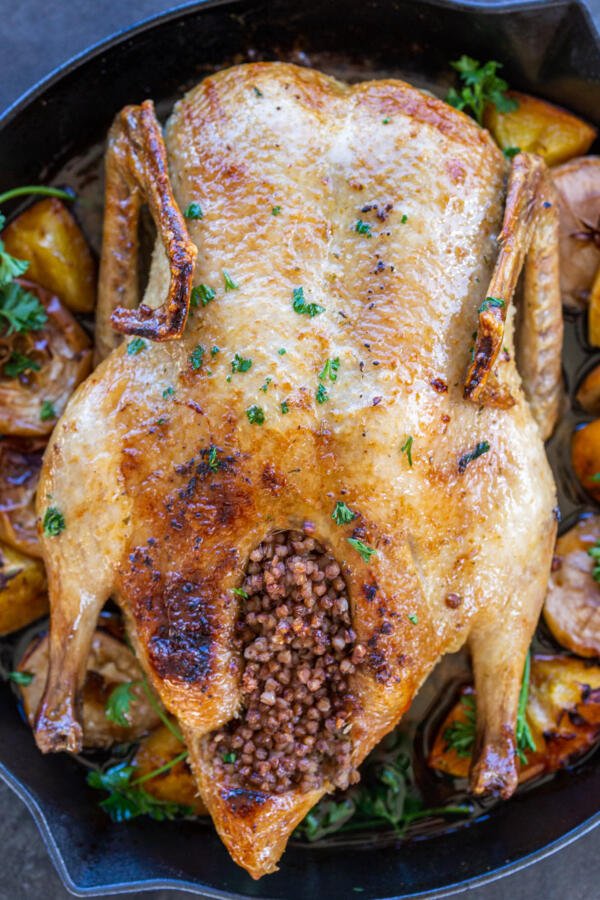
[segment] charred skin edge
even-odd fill
[[[115,211],[115,233],[107,229],[109,237],[108,246],[103,248],[103,258],[111,254],[117,241],[121,246],[131,245],[137,257],[137,221],[142,200],[146,200],[168,258],[171,278],[167,299],[161,307],[154,310],[142,303],[137,310],[120,306],[114,309],[110,318],[114,330],[123,334],[137,335],[158,342],[177,339],[183,334],[189,310],[191,289],[197,249],[189,237],[184,218],[174,197],[169,177],[166,151],[159,123],[156,118],[152,101],[146,100],[139,106],[128,106],[121,111],[112,126],[107,156],[107,208],[113,207],[115,198],[108,194],[120,186],[125,195],[119,212]],[[109,174],[116,174],[116,181]]]

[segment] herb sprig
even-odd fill
[[[483,119],[483,115],[487,104],[492,103],[500,112],[507,113],[513,111],[518,108],[518,101],[506,95],[508,83],[497,75],[498,70],[502,68],[502,64],[496,61],[491,60],[483,64],[464,54],[459,60],[450,63],[458,73],[463,86],[459,91],[452,87],[446,97],[446,102],[457,109],[467,112],[473,116],[481,126]]]

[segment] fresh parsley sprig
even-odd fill
[[[130,716],[131,706],[136,698],[134,691],[135,686],[139,684],[139,681],[129,681],[117,685],[112,691],[107,702],[105,709],[105,717],[113,723],[122,727],[126,727],[130,725]]]
[[[513,111],[518,108],[518,102],[513,98],[506,96],[508,85],[506,81],[497,75],[498,70],[502,68],[502,64],[496,61],[491,60],[483,64],[464,54],[459,60],[451,62],[451,66],[458,72],[463,86],[459,91],[452,87],[446,97],[446,102],[457,109],[467,112],[473,116],[481,126],[483,119],[483,115],[487,104],[491,103],[501,112],[505,113]]]
[[[87,776],[87,784],[95,789],[104,791],[109,795],[99,803],[114,822],[125,822],[142,815],[147,815],[158,821],[171,820],[181,816],[190,815],[192,811],[191,807],[157,799],[146,791],[141,785],[147,781],[169,770],[187,757],[189,751],[185,750],[162,766],[132,781],[135,767],[125,762],[112,766],[105,771],[95,770],[90,771]]]

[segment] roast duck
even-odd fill
[[[206,78],[177,103],[163,134],[150,101],[123,109],[110,131],[106,161],[106,201],[97,332],[101,364],[75,393],[52,436],[43,465],[37,513],[57,508],[65,519],[63,532],[42,538],[51,598],[51,657],[48,681],[35,726],[42,751],[79,750],[78,695],[99,610],[110,597],[120,605],[137,655],[154,689],[182,728],[200,793],[232,858],[255,878],[273,871],[295,827],[324,794],[358,780],[357,767],[378,741],[395,727],[440,657],[469,644],[478,699],[472,791],[509,796],[516,786],[515,722],[524,661],[544,597],[556,531],[555,488],[543,447],[559,408],[561,325],[557,270],[557,208],[542,160],[521,152],[508,162],[487,133],[462,113],[403,82],[391,79],[348,85],[313,70],[279,62],[236,66]],[[137,220],[147,204],[158,233],[143,300],[138,299]]]

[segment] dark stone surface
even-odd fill
[[[0,81],[0,108],[7,106],[39,79],[66,60],[96,42],[142,19],[172,7],[163,0],[66,0],[1,0],[0,57],[2,61],[2,77]],[[491,885],[468,892],[467,896],[473,900],[591,900],[600,895],[600,828],[593,833],[537,864]],[[0,783],[0,900],[59,900],[69,897],[49,860],[37,829],[28,812],[7,787]],[[184,893],[163,891],[131,895],[149,900],[169,900]],[[588,0],[588,4],[600,28],[600,0]]]

